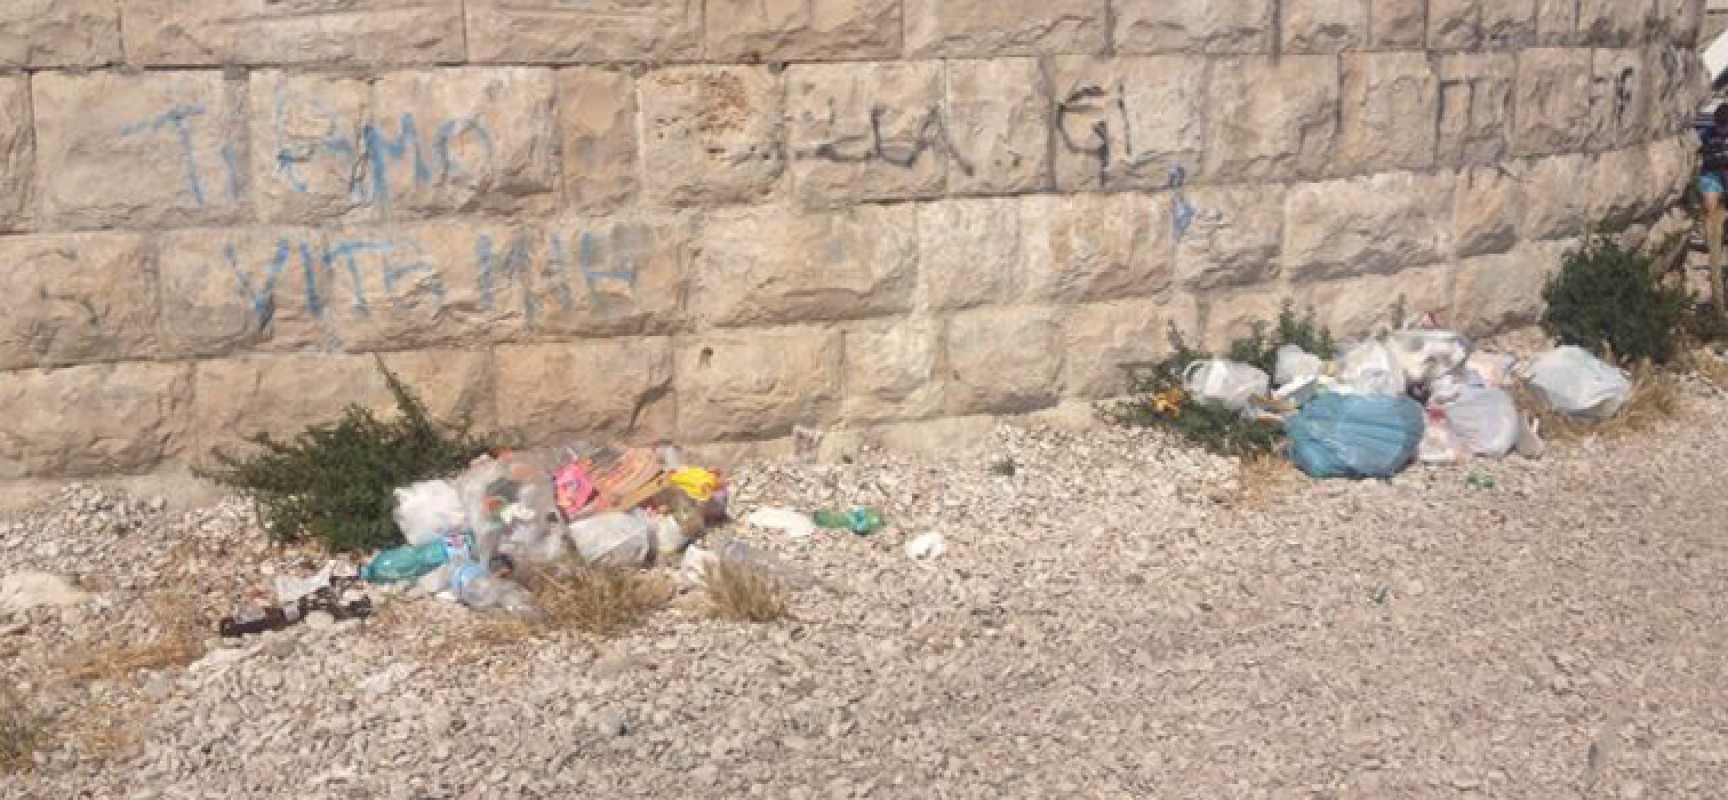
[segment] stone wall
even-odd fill
[[[188,463],[252,430],[290,431],[353,402],[383,402],[374,354],[421,389],[434,408],[539,441],[584,432],[724,443],[779,440],[798,423],[852,431],[916,430],[919,422],[1026,412],[1121,391],[1121,366],[1159,358],[1170,322],[1218,343],[1291,297],[1346,334],[1383,324],[1392,305],[1443,312],[1473,334],[1530,323],[1540,283],[1589,223],[1631,226],[1659,211],[1689,178],[1700,0],[592,0],[7,0],[0,17],[0,480],[144,472]]]

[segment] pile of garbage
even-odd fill
[[[1183,391],[1190,399],[1238,412],[1245,417],[1282,423],[1289,437],[1288,458],[1305,473],[1316,478],[1389,478],[1413,464],[1458,465],[1475,458],[1502,459],[1515,452],[1527,457],[1540,457],[1544,449],[1537,422],[1521,413],[1512,391],[1522,380],[1551,411],[1576,420],[1605,421],[1616,416],[1631,394],[1632,385],[1625,373],[1578,347],[1562,346],[1525,361],[1512,354],[1476,350],[1463,336],[1429,323],[1348,345],[1329,359],[1289,344],[1278,350],[1273,376],[1251,365],[1224,359],[1194,361],[1183,375]]]

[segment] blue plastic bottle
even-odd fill
[[[414,580],[453,560],[470,558],[473,546],[472,534],[463,533],[449,535],[420,546],[402,546],[381,551],[360,570],[361,577],[369,583],[379,584],[392,583]]]

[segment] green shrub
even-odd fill
[[[282,543],[315,538],[332,551],[366,551],[398,545],[404,541],[392,518],[393,489],[411,482],[452,474],[489,449],[486,442],[470,436],[466,419],[447,427],[431,420],[424,403],[379,362],[379,366],[396,403],[397,417],[385,421],[359,405],[350,405],[335,424],[312,426],[285,442],[263,433],[248,438],[257,450],[247,457],[217,449],[213,454],[217,467],[199,472],[202,477],[235,489],[253,502],[270,537]]]
[[[1626,365],[1648,360],[1663,365],[1677,356],[1690,301],[1685,290],[1663,285],[1649,257],[1628,251],[1606,237],[1590,236],[1580,248],[1566,253],[1560,272],[1547,282],[1542,295],[1548,306],[1540,322],[1545,332],[1563,344],[1577,345]]]

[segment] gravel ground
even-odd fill
[[[1468,489],[1461,469],[1415,470],[1389,483],[1312,483],[1298,477],[1257,503],[1240,500],[1235,467],[1142,432],[1002,427],[984,453],[944,460],[866,453],[850,465],[759,465],[738,471],[738,512],[764,505],[881,504],[898,524],[872,539],[826,534],[799,544],[737,526],[721,533],[764,545],[810,581],[792,598],[795,619],[759,626],[710,621],[681,601],[626,637],[603,641],[572,634],[513,641],[495,623],[434,599],[389,598],[374,621],[294,628],[213,650],[190,668],[145,669],[83,683],[67,678],[69,665],[210,622],[247,582],[312,571],[315,553],[270,549],[237,503],[186,513],[74,486],[48,506],[0,525],[0,575],[31,568],[75,576],[96,595],[90,604],[0,620],[0,669],[56,721],[33,774],[0,778],[0,798],[874,797],[1720,797],[1728,774],[1728,657],[1724,657],[1728,495],[1728,401],[1696,391],[1683,422],[1637,438],[1557,444],[1545,460],[1489,464],[1496,489]],[[945,534],[949,552],[933,562],[909,561],[902,543],[927,530]],[[1005,457],[1019,465],[1011,477],[988,468]]]

